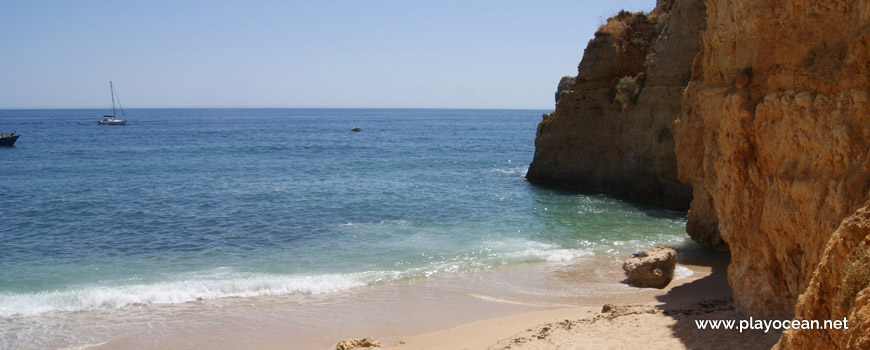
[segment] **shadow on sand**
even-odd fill
[[[727,280],[727,267],[730,260],[730,253],[708,250],[700,252],[696,250],[684,251],[678,250],[680,264],[709,267],[712,271],[709,276],[672,288],[668,293],[656,298],[664,304],[658,306],[666,316],[673,318],[676,322],[672,328],[673,335],[679,339],[689,349],[770,349],[779,339],[781,331],[745,330],[741,332],[736,329],[699,329],[697,320],[734,320],[735,324],[739,324],[741,320],[748,320],[749,317],[734,309],[732,302],[732,292]]]

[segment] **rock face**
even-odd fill
[[[625,261],[622,267],[631,284],[640,287],[664,288],[670,283],[673,277],[677,261],[677,255],[675,250],[668,248],[658,246],[636,254]]]
[[[537,130],[535,155],[527,175],[528,180],[534,183],[558,185],[574,189],[602,192],[622,196],[679,210],[687,210],[692,194],[692,187],[678,180],[673,135],[673,122],[679,114],[682,92],[690,78],[691,62],[700,47],[699,31],[704,28],[704,6],[701,0],[674,1],[660,0],[655,10],[646,15],[621,12],[603,25],[588,44],[578,68],[578,74],[570,90],[561,93],[554,112],[544,117]]]
[[[830,240],[822,255],[822,260],[813,274],[807,289],[798,299],[796,319],[809,320],[837,320],[848,319],[848,330],[801,330],[784,332],[777,349],[870,349],[870,270],[870,203],[865,203],[863,207],[845,219]]]
[[[707,0],[707,28],[702,34],[703,47],[694,60],[691,80],[682,103],[682,115],[676,124],[675,141],[680,177],[693,185],[695,196],[687,225],[702,231],[718,227],[722,239],[730,245],[732,258],[728,273],[736,307],[752,315],[830,318],[851,315],[850,325],[868,324],[868,290],[842,269],[864,264],[859,252],[866,251],[866,209],[858,210],[867,202],[870,185],[870,71],[870,5],[867,1],[848,0],[832,2],[801,0]],[[848,344],[867,344],[867,326],[843,336],[831,331],[786,333],[780,348],[846,348]]]
[[[864,0],[820,1],[798,0],[678,0],[660,1],[649,15],[621,13],[602,27],[586,49],[573,86],[559,94],[557,106],[538,126],[535,157],[527,176],[530,181],[619,195],[679,210],[692,198],[686,231],[696,240],[719,249],[730,249],[732,258],[728,273],[736,307],[752,316],[795,316],[803,320],[849,319],[849,331],[785,331],[779,349],[811,349],[870,348],[870,150],[870,2]],[[675,168],[680,178],[692,186],[676,182]]]
[[[575,83],[575,76],[563,76],[560,80],[555,95],[555,102],[558,103],[560,96],[563,92],[567,92],[571,90],[571,86]]]

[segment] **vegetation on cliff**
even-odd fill
[[[691,197],[691,187],[677,179],[673,137],[673,122],[679,114],[682,92],[690,76],[690,63],[699,47],[699,32],[703,27],[703,6],[699,0],[680,5],[672,1],[660,1],[656,9],[648,14],[622,11],[602,25],[588,44],[578,68],[578,74],[569,89],[557,91],[557,104],[554,112],[545,116],[538,127],[535,156],[526,177],[532,182],[558,185],[574,189],[607,193],[622,196],[679,210],[687,210]]]
[[[675,131],[680,177],[692,183],[696,195],[688,222],[715,223],[732,252],[728,274],[737,307],[751,315],[784,316],[820,320],[848,317],[850,331],[792,330],[785,332],[779,346],[783,349],[870,348],[870,292],[866,257],[870,232],[866,208],[870,183],[870,102],[868,95],[870,75],[869,3],[853,0],[833,2],[753,0],[707,0],[707,28],[702,34],[703,46],[694,63],[692,80],[685,92],[682,113]]]
[[[602,26],[586,49],[573,86],[561,94],[554,112],[545,116],[537,131],[535,157],[528,174],[529,181],[620,195],[673,208],[682,208],[692,198],[686,229],[695,240],[717,248],[732,250],[728,276],[737,308],[751,316],[794,316],[801,320],[849,319],[849,331],[795,330],[786,331],[778,346],[782,349],[870,348],[870,152],[870,15],[870,5],[865,1],[816,2],[804,0],[678,0],[661,2],[649,15],[621,12]],[[692,186],[676,182],[677,175]]]

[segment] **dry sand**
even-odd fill
[[[626,305],[627,313],[602,313],[600,308],[586,307],[533,312],[504,318],[476,322],[445,331],[415,336],[384,340],[385,348],[406,350],[423,349],[672,349],[769,349],[779,338],[778,332],[745,331],[741,333],[735,330],[698,330],[693,321],[697,319],[741,319],[745,317],[730,308],[730,301],[719,301],[706,304],[715,306],[707,310],[701,305],[677,314],[649,305]]]
[[[769,349],[779,338],[779,332],[723,330],[697,330],[695,319],[748,319],[731,306],[731,294],[725,277],[726,259],[720,259],[688,261],[695,274],[692,279],[675,284],[654,294],[654,300],[638,303],[635,297],[614,299],[612,303],[615,307],[603,313],[601,304],[570,308],[536,311],[505,317],[474,322],[450,329],[421,335],[388,337],[380,339],[386,349],[410,350],[421,349],[665,349]]]

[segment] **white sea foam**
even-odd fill
[[[518,167],[514,168],[510,168],[506,169],[498,168],[492,169],[491,171],[509,175],[513,175],[522,173],[524,171],[520,168]]]
[[[392,225],[405,226],[411,224],[411,222],[407,220],[387,220],[389,221],[369,222],[348,222],[340,224],[334,225],[336,227],[360,227],[367,226],[388,225]]]
[[[72,346],[60,349],[63,350],[85,350],[99,347],[107,343],[108,342],[99,342],[101,343],[88,344]]]
[[[353,274],[339,274],[308,276],[257,275],[228,279],[207,279],[118,286],[101,286],[69,290],[24,294],[10,293],[0,296],[0,317],[27,316],[56,311],[78,311],[119,308],[131,305],[174,304],[200,300],[208,300],[233,297],[249,297],[273,295],[306,294],[321,294],[341,291],[365,285],[374,282],[396,279],[396,274],[391,272],[364,272]]]
[[[575,306],[570,304],[548,303],[536,303],[516,301],[503,298],[471,293],[468,294],[468,295],[475,298],[487,301],[498,303],[516,305],[538,307],[570,307]]]
[[[515,240],[495,241],[488,242],[490,246],[497,251],[507,251],[496,255],[504,259],[506,263],[544,261],[551,262],[567,262],[583,256],[589,256],[595,254],[589,249],[570,249],[562,248],[557,245],[525,240]]]
[[[458,273],[486,269],[496,266],[532,262],[563,263],[594,255],[593,247],[572,248],[520,238],[508,238],[481,242],[485,253],[481,255],[475,254],[436,261],[399,270],[387,270],[340,274],[329,274],[305,276],[239,273],[228,267],[219,267],[212,270],[175,275],[176,281],[72,287],[66,290],[48,291],[33,293],[12,293],[0,294],[0,317],[29,316],[58,311],[67,312],[121,308],[133,305],[177,304],[201,300],[209,300],[225,298],[305,294],[321,294],[338,292],[375,283],[390,282],[406,278],[433,277],[437,275]],[[680,266],[677,270],[677,279],[691,276],[692,271]]]
[[[673,280],[678,280],[690,277],[695,273],[690,269],[686,267],[677,265],[674,272]]]
[[[528,167],[529,166],[515,166],[517,167],[505,168],[499,168],[491,169],[490,171],[508,175],[520,175],[524,177],[527,175]]]
[[[555,262],[568,262],[577,258],[585,256],[589,256],[593,254],[591,251],[580,249],[539,249],[531,248],[524,251],[505,254],[506,257],[511,258],[519,258],[519,260],[525,260]]]

